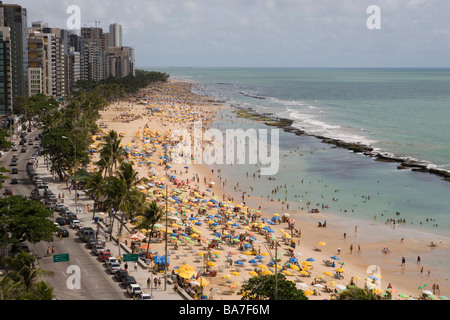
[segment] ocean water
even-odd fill
[[[450,69],[328,69],[162,68],[146,68],[152,70],[166,72],[172,77],[194,81],[197,85],[196,92],[213,96],[231,106],[237,106],[294,120],[294,125],[308,133],[369,145],[379,151],[402,157],[407,157],[425,162],[431,167],[450,170],[450,131],[448,125],[450,117]],[[307,209],[316,208],[326,213],[357,219],[363,219],[382,224],[391,218],[406,220],[396,227],[427,231],[448,235],[450,231],[450,183],[430,174],[397,169],[398,163],[378,162],[369,157],[329,145],[312,136],[300,136],[280,130],[280,168],[273,180],[258,176],[259,167],[254,165],[217,166],[229,180],[226,185],[232,186],[239,182],[236,193],[252,188],[251,195],[288,202],[291,209]],[[235,117],[231,110],[223,110],[214,125],[218,129],[235,128],[274,128]]]

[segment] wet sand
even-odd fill
[[[369,266],[379,266],[379,272],[383,278],[378,284],[383,291],[389,283],[397,292],[392,295],[396,299],[399,292],[417,298],[421,292],[417,288],[425,283],[430,290],[433,283],[440,283],[440,295],[450,295],[450,288],[447,279],[435,275],[434,269],[427,266],[427,255],[449,255],[449,238],[435,236],[406,229],[348,219],[322,213],[310,213],[298,210],[282,210],[281,204],[257,197],[245,197],[247,207],[256,209],[261,206],[262,216],[270,220],[275,212],[279,214],[289,213],[290,217],[295,219],[295,229],[301,228],[301,238],[294,237],[299,243],[294,252],[300,252],[299,260],[304,261],[308,258],[315,258],[310,277],[301,277],[293,270],[288,270],[295,274],[287,277],[298,284],[302,283],[312,290],[316,288],[311,284],[316,276],[324,277],[325,281],[335,280],[338,284],[347,285],[353,276],[359,277],[355,284],[364,288],[365,279],[373,273]],[[200,97],[190,93],[190,84],[171,80],[170,84],[142,91],[143,96],[153,97],[153,102],[146,104],[139,104],[132,100],[111,105],[102,114],[102,119],[98,121],[105,125],[105,131],[114,130],[121,133],[124,146],[131,146],[138,143],[144,129],[169,133],[174,130],[190,126],[203,115],[203,126],[206,128],[214,113],[225,106],[213,103],[210,97]],[[135,160],[136,168],[141,178],[157,172],[158,178],[165,177],[169,174],[175,174],[179,180],[191,180],[195,174],[199,179],[198,188],[205,192],[207,188],[221,201],[223,195],[234,198],[234,203],[241,203],[240,193],[234,190],[232,185],[228,184],[224,188],[217,176],[217,172],[213,173],[210,166],[190,164],[188,170],[181,164],[175,164],[168,170],[155,162],[152,168]],[[246,263],[244,267],[229,266],[226,257],[230,252],[239,251],[234,247],[225,246],[217,260],[217,277],[209,277],[211,284],[205,289],[210,292],[215,292],[213,299],[241,299],[235,294],[238,289],[227,286],[224,276],[236,270],[240,272],[239,276],[231,275],[231,280],[241,283],[251,277],[248,273],[256,268]],[[203,246],[188,245],[175,250],[181,258],[175,260],[172,255],[171,267],[184,263],[198,267],[202,266],[193,251],[205,251]],[[330,260],[330,256],[338,256],[337,264],[344,262],[344,280],[338,280],[322,275],[326,271],[333,272],[335,268],[325,266],[322,260]],[[289,258],[288,241],[283,240],[281,230],[288,233],[287,223],[270,226],[282,244],[282,264]],[[331,294],[318,289],[319,295],[309,295],[310,300],[330,299]],[[149,116],[147,107],[151,104],[160,106],[166,111]],[[259,246],[262,251],[268,251],[264,245],[268,245],[264,235],[254,232],[256,238],[260,241]],[[199,229],[205,238],[211,237],[213,230],[205,223]],[[318,222],[327,221],[327,228],[318,228]],[[152,155],[155,160],[163,154],[159,147],[158,152]],[[319,252],[315,250],[321,241],[326,243]],[[381,248],[388,246],[391,253],[382,253]],[[439,246],[434,248],[428,247],[432,240]],[[406,266],[401,266],[401,257],[406,257]],[[416,262],[417,255],[422,259],[420,267]],[[124,122],[125,118],[133,119],[133,115],[137,115],[135,120]],[[198,216],[201,221],[206,222],[205,216]],[[241,227],[236,232],[248,232]],[[192,207],[192,212],[196,215],[196,207]],[[353,243],[353,252],[350,254],[350,247]],[[420,270],[423,265],[425,271],[421,274]],[[186,113],[182,115],[180,111],[185,109]],[[168,184],[169,189],[177,188]],[[181,252],[191,252],[187,256]],[[236,262],[234,255],[229,255]],[[432,274],[427,275],[429,268]],[[342,248],[339,255],[337,249]],[[238,252],[238,256],[242,256],[242,252]],[[159,252],[164,249],[162,244]],[[216,184],[210,185],[210,180]],[[405,238],[402,244],[400,238]],[[357,252],[360,244],[361,251]],[[246,260],[253,258],[248,256]]]

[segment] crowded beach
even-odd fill
[[[368,271],[367,262],[374,254],[365,256],[362,250],[380,251],[372,249],[381,244],[363,243],[356,227],[343,238],[341,230],[333,230],[333,224],[326,221],[327,217],[318,212],[303,212],[281,209],[279,204],[257,198],[238,203],[231,194],[227,193],[216,172],[205,165],[176,163],[171,152],[175,145],[181,141],[174,139],[173,131],[182,128],[191,130],[196,121],[201,121],[204,128],[208,127],[217,112],[227,106],[214,103],[214,99],[193,94],[191,90],[193,83],[173,79],[165,83],[159,83],[140,91],[137,96],[112,104],[101,113],[98,132],[90,149],[91,163],[96,163],[103,137],[112,129],[121,135],[123,147],[138,174],[139,190],[146,195],[148,201],[156,201],[165,208],[166,216],[155,225],[154,234],[149,234],[149,230],[136,228],[138,218],[131,219],[127,224],[132,233],[123,232],[119,240],[151,261],[150,268],[162,277],[165,271],[179,287],[194,299],[227,300],[237,300],[242,298],[237,294],[243,283],[262,274],[282,273],[312,300],[338,299],[339,295],[350,285],[366,288],[381,296],[390,293],[393,299],[437,299],[441,294],[439,286],[432,286],[431,279],[418,278],[417,281],[427,281],[430,291],[414,289],[415,285],[405,277],[401,279],[381,273],[379,268]],[[302,214],[315,215],[320,224],[302,220]],[[167,260],[161,258],[166,254],[165,239],[168,240]],[[109,213],[103,212],[98,215],[105,220]],[[152,240],[148,249],[145,240],[150,236]],[[389,250],[402,250],[397,243]],[[96,172],[96,165],[90,165],[89,171]],[[382,258],[390,266],[396,263]],[[164,271],[165,261],[169,264]],[[251,203],[259,204],[252,208]]]

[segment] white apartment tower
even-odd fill
[[[109,46],[116,47],[121,47],[122,45],[122,27],[120,24],[114,23],[115,24],[110,24],[109,29]]]

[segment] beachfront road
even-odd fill
[[[43,276],[45,281],[54,288],[54,292],[58,300],[120,300],[129,299],[126,295],[126,291],[121,284],[117,283],[107,271],[104,264],[99,261],[97,257],[92,254],[90,249],[86,248],[84,243],[76,237],[75,231],[66,226],[69,231],[69,237],[60,239],[55,236],[55,241],[50,243],[41,242],[30,246],[33,252],[38,257],[40,269],[52,271],[52,275]],[[26,164],[33,154],[38,149],[31,145],[27,145],[27,150],[24,154],[20,150],[22,146],[18,146],[18,151],[8,150],[0,159],[0,165],[10,170],[14,168],[9,165],[14,154],[18,155],[17,174],[4,173],[11,178],[17,178],[19,184],[10,184],[11,179],[6,179],[0,192],[0,196],[5,197],[4,192],[5,188],[13,188],[13,195],[22,195],[29,198],[34,186],[26,171]],[[55,254],[69,254],[69,261],[59,262],[53,262],[53,256],[47,256],[47,247],[55,247]],[[27,135],[26,139],[34,139],[38,134],[37,130]],[[20,139],[15,143],[18,145]]]

